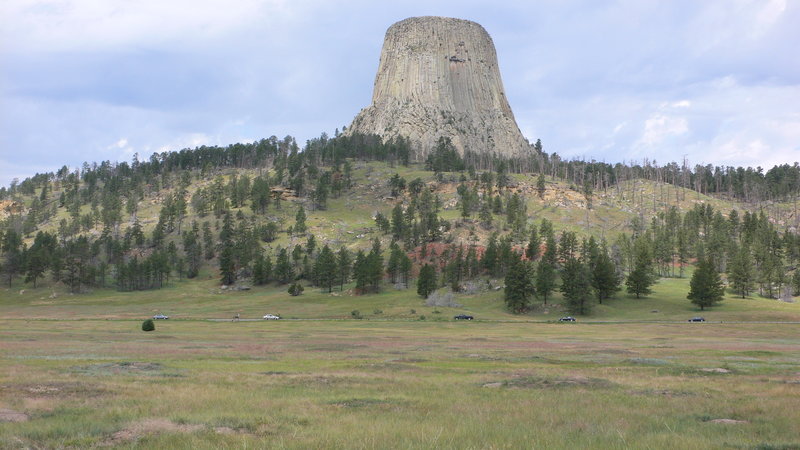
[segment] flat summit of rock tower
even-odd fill
[[[458,152],[493,153],[506,156],[520,155],[531,148],[522,135],[504,93],[493,41],[484,28],[475,22],[453,18],[435,17],[415,17],[400,21],[390,26],[386,33],[374,86],[372,104],[357,115],[346,133],[377,134],[385,140],[397,137],[409,138],[416,159],[421,159],[434,148],[440,137],[450,137]]]

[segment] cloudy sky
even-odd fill
[[[507,96],[524,135],[532,141],[540,137],[546,150],[570,158],[594,159],[610,162],[650,159],[662,163],[688,158],[690,162],[767,167],[800,160],[800,0],[619,0],[459,1],[411,0],[402,2],[290,0],[3,0],[0,4],[0,185],[66,164],[74,168],[84,161],[130,160],[134,152],[145,158],[154,152],[210,144],[225,144],[291,134],[300,142],[348,124],[361,108],[369,104],[384,33],[388,25],[411,16],[434,15],[464,18],[483,24],[495,42]]]

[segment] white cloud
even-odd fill
[[[672,108],[687,108],[691,107],[691,101],[687,100],[679,100],[681,101],[673,102],[671,105]]]
[[[670,137],[683,135],[689,131],[688,122],[685,117],[673,117],[661,114],[657,114],[645,121],[643,133],[638,145],[649,147],[661,144]]]
[[[2,41],[13,42],[15,51],[61,51],[111,48],[126,44],[156,46],[171,41],[200,44],[217,38],[221,35],[267,17],[281,18],[292,12],[285,0],[232,0],[228,1],[210,0],[137,0],[133,1],[113,0],[6,0],[0,3],[1,30]]]

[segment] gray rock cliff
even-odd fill
[[[437,17],[415,17],[398,22],[389,27],[386,34],[374,87],[372,104],[357,115],[347,133],[378,134],[385,140],[401,136],[409,139],[416,159],[421,159],[433,149],[440,136],[450,137],[458,152],[494,153],[507,156],[519,155],[531,148],[521,134],[504,92],[493,42],[486,30],[477,23],[460,19]]]

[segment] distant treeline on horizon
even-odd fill
[[[640,163],[609,163],[576,159],[566,160],[556,153],[545,152],[539,139],[531,146],[529,154],[519,157],[502,157],[494,154],[468,150],[461,157],[447,138],[442,138],[434,149],[423,151],[412,149],[407,140],[401,138],[384,141],[378,135],[341,135],[337,132],[332,139],[325,133],[307,142],[301,150],[293,137],[278,138],[274,136],[251,143],[237,143],[226,146],[206,146],[152,154],[148,160],[142,161],[135,155],[130,163],[86,162],[76,171],[81,180],[89,184],[137,180],[149,184],[154,176],[186,170],[212,171],[225,168],[292,170],[297,167],[315,167],[340,165],[347,159],[366,161],[386,161],[392,164],[426,163],[427,169],[437,171],[466,171],[499,170],[514,173],[541,173],[568,181],[583,189],[603,190],[621,182],[640,178],[679,186],[705,194],[721,194],[746,202],[777,201],[785,200],[800,192],[800,167],[798,163],[777,165],[766,171],[762,168],[703,165],[690,166],[686,159],[680,164],[673,162],[661,166],[646,159]],[[0,200],[11,198],[16,194],[30,195],[45,183],[64,179],[73,172],[67,165],[55,172],[38,173],[20,182],[13,180],[9,187],[0,187]]]

